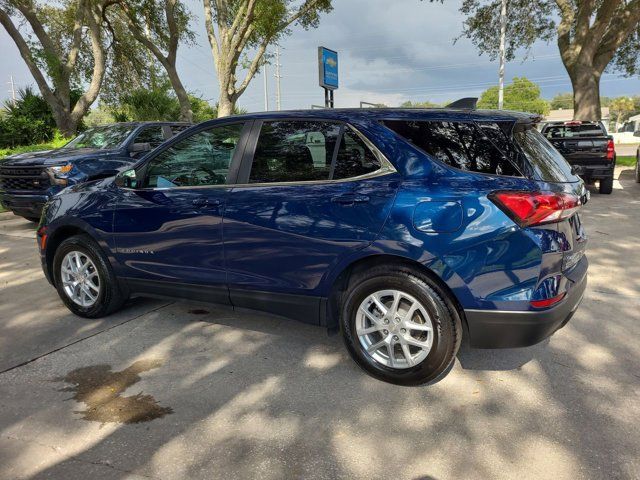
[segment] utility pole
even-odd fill
[[[504,106],[504,85],[505,63],[505,57],[506,51],[505,47],[506,37],[507,11],[507,0],[502,0],[500,24],[500,39],[499,54],[500,58],[499,75],[498,109],[502,110]]]
[[[281,111],[281,92],[280,81],[281,77],[280,70],[281,65],[280,64],[280,53],[279,46],[276,46],[276,62],[275,66],[276,70],[275,72],[276,84],[276,105],[277,111]]]
[[[17,102],[13,77],[14,76],[10,75],[10,82],[8,82],[11,87],[10,94],[11,92],[12,102],[14,106],[15,106]]]
[[[264,107],[265,111],[269,111],[268,87],[268,80],[267,63],[265,62],[263,66],[264,92]]]

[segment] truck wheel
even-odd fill
[[[599,193],[602,194],[611,194],[613,189],[613,176],[600,180],[599,189]]]
[[[640,158],[639,156],[636,160],[635,171],[635,179],[636,183],[640,183]]]
[[[53,273],[56,288],[60,297],[69,310],[79,316],[89,318],[97,318],[106,316],[120,308],[127,299],[120,290],[118,283],[107,258],[93,239],[87,235],[76,235],[63,241],[56,250],[53,263]]]
[[[406,267],[394,266],[379,266],[354,275],[344,296],[340,321],[344,342],[352,358],[365,372],[378,379],[391,383],[408,386],[419,385],[437,380],[447,373],[454,360],[460,344],[462,332],[460,316],[452,302],[437,284],[427,277]]]

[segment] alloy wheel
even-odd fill
[[[85,253],[78,251],[71,251],[65,255],[61,263],[61,277],[63,288],[67,296],[75,303],[83,307],[90,307],[97,302],[100,292],[100,278],[96,267],[94,263]]]
[[[368,295],[360,305],[356,314],[356,331],[361,345],[373,360],[387,367],[398,369],[405,369],[413,367],[424,361],[432,348],[434,336],[433,323],[426,308],[414,297],[404,292],[397,290],[381,290]]]

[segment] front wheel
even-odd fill
[[[120,290],[116,279],[107,258],[93,239],[86,235],[77,235],[64,240],[56,250],[53,263],[54,282],[59,295],[67,308],[77,315],[88,318],[97,318],[105,316],[120,308],[127,299]]]
[[[351,356],[360,367],[375,378],[392,383],[407,386],[424,384],[439,379],[453,362],[461,341],[461,320],[452,302],[437,284],[427,277],[410,269],[401,267],[376,267],[352,277],[342,306],[341,325],[344,341]]]
[[[640,183],[640,156],[638,156],[636,160],[635,171],[635,179],[636,183]]]

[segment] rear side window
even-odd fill
[[[334,170],[333,179],[342,179],[358,177],[364,175],[375,172],[382,167],[381,161],[374,154],[357,134],[350,129],[345,129],[338,151]]]
[[[144,128],[135,138],[133,142],[136,143],[149,143],[152,149],[160,145],[166,140],[163,133],[162,126],[158,125]]]
[[[498,149],[485,132],[472,123],[439,121],[385,121],[385,125],[433,157],[453,167],[467,171],[489,174],[509,176],[521,176],[520,172],[505,153]]]
[[[578,181],[578,178],[571,173],[571,168],[564,158],[543,135],[534,128],[529,126],[529,127],[516,128],[514,135],[515,140],[522,150],[529,163],[535,172],[535,176],[542,181],[551,182],[571,182]]]
[[[563,138],[576,138],[585,137],[602,136],[606,135],[604,128],[598,124],[587,124],[573,125],[567,124],[569,125],[552,125],[544,128],[544,134],[548,139]]]
[[[330,177],[333,154],[340,133],[341,125],[329,122],[297,121],[265,122],[261,129],[253,161],[249,179],[249,183],[262,183],[328,180]]]

